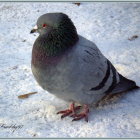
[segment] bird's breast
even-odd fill
[[[48,65],[55,65],[61,60],[62,56],[47,56],[46,52],[44,52],[41,50],[34,50],[33,48],[32,55],[32,62],[31,62],[34,66],[39,67],[45,66]]]

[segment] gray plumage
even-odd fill
[[[73,37],[69,38],[73,41],[67,40],[73,45],[68,45],[69,47],[65,49],[59,48],[64,45],[60,45],[68,34],[62,35],[59,40],[60,44],[58,46],[53,45],[50,47],[48,42],[54,41],[53,34],[50,40],[46,41],[51,33],[55,31],[59,33],[61,30],[59,27],[64,19],[67,21],[63,22],[66,24],[72,21],[64,14],[60,13],[53,13],[49,14],[45,14],[38,19],[37,24],[40,28],[38,31],[40,34],[38,38],[35,42],[33,47],[32,58],[32,71],[35,78],[39,85],[45,90],[64,100],[77,102],[82,104],[86,104],[90,105],[95,103],[101,99],[101,98],[107,94],[114,94],[119,92],[128,91],[129,89],[133,89],[137,87],[134,81],[125,78],[119,74],[111,63],[100,51],[94,43],[79,35],[74,35],[77,34],[76,29],[72,29],[70,28],[75,28],[72,22],[68,28],[66,25],[65,30],[69,28],[74,31],[69,34]],[[49,46],[52,50],[52,48],[62,49],[61,53],[57,51],[53,50],[54,55],[47,53]],[[50,26],[46,27],[45,29],[41,28],[41,24],[46,24]],[[42,53],[42,51],[46,51],[46,53]],[[39,51],[42,46],[41,52]],[[62,32],[63,34],[63,29]]]

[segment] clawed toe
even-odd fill
[[[64,114],[70,111],[71,110],[63,110],[65,111],[60,111],[56,113],[58,114]]]
[[[62,115],[61,115],[61,119],[62,119],[67,116],[69,116],[72,112],[72,110],[68,110],[70,109],[62,111],[57,112],[57,114],[64,114]]]
[[[62,119],[70,115],[71,113],[72,115],[71,116],[76,114],[74,113],[82,107],[80,106],[76,106],[75,108],[74,103],[71,104],[69,109],[57,112],[57,114],[64,114],[62,115],[61,115],[61,119]]]
[[[89,109],[87,105],[84,105],[84,109],[83,112],[79,113],[81,114],[76,114],[76,111],[80,109],[82,107],[80,106],[76,106],[75,108],[74,103],[71,104],[69,109],[57,112],[57,114],[62,114],[61,117],[62,120],[63,118],[69,116],[75,119],[71,120],[73,121],[77,121],[82,119],[85,118],[85,121],[88,122],[88,117]]]
[[[71,115],[74,119],[71,121],[77,121],[82,119],[85,118],[85,121],[88,122],[88,117],[89,109],[87,105],[84,105],[84,111],[82,113],[78,114]]]
[[[82,119],[85,118],[85,121],[88,122],[88,114],[82,113],[81,114],[75,115],[73,120],[71,121],[77,121]]]

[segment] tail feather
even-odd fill
[[[112,92],[113,94],[116,93],[130,91],[131,90],[140,88],[140,87],[137,86],[135,82],[131,80],[126,78],[120,74],[119,73],[120,81],[116,86]]]

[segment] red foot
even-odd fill
[[[84,105],[84,111],[83,112],[79,114],[74,114],[70,116],[74,118],[72,121],[77,121],[82,119],[85,118],[85,121],[88,122],[88,117],[89,109],[87,105]]]
[[[73,113],[73,115],[75,115],[75,111],[79,110],[81,107],[82,106],[78,106],[76,107],[75,108],[74,103],[71,104],[69,109],[57,112],[57,114],[63,114],[61,117],[62,120],[63,118],[68,116]]]

